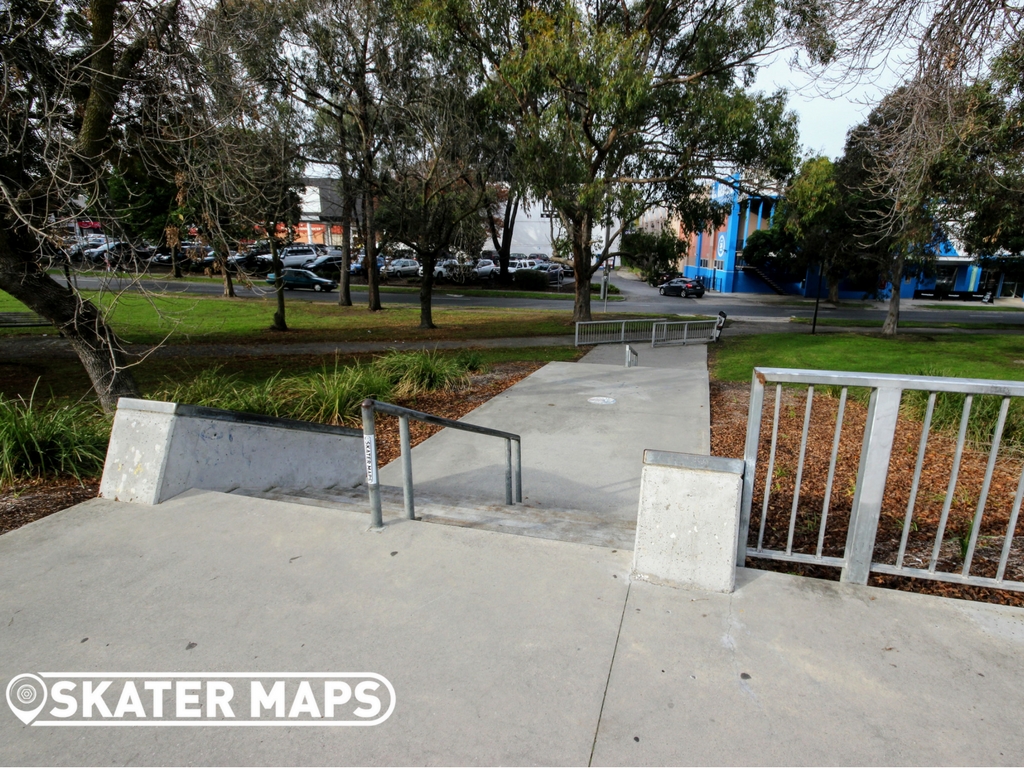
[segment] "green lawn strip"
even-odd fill
[[[899,328],[951,328],[971,330],[991,330],[1020,329],[1024,332],[1024,326],[1016,323],[981,322],[964,322],[922,321],[906,320],[900,319]],[[817,324],[822,326],[860,328],[881,328],[884,321],[855,319],[848,320],[833,318],[819,318]],[[808,318],[790,318],[789,322],[797,324],[812,325],[812,320]]]
[[[717,345],[713,345],[710,371],[717,380],[750,382],[754,366],[881,373],[946,375],[976,378],[1024,380],[1024,336],[1002,335],[980,335],[966,338],[914,334],[888,339],[858,334],[832,334],[820,336],[776,334],[725,338]]]
[[[1024,303],[1020,307],[1004,306],[995,306],[981,305],[975,302],[969,303],[944,303],[924,305],[915,305],[915,309],[948,310],[962,311],[1001,312],[1019,312],[1024,311]]]

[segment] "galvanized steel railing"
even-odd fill
[[[693,321],[664,321],[654,323],[652,327],[651,342],[652,347],[663,345],[683,345],[693,343],[705,343],[718,341],[727,316],[724,312],[720,312],[717,319]]]
[[[655,319],[625,320],[580,321],[575,324],[575,346],[611,343],[620,344],[637,341],[647,341],[651,339],[653,324],[665,321],[664,317]]]
[[[786,369],[755,368],[752,382],[744,459],[745,465],[737,564],[742,566],[747,556],[842,567],[841,581],[866,585],[870,572],[1024,591],[1024,581],[1005,578],[1024,493],[1024,467],[1020,471],[994,577],[971,574],[1011,399],[1024,396],[1024,382]],[[910,533],[917,530],[914,519],[937,394],[958,393],[965,396],[945,496],[926,567],[908,567],[905,563]],[[965,450],[968,425],[975,396],[990,395],[1001,398],[983,479],[968,536],[959,540],[964,551],[959,572],[937,570]],[[907,389],[928,393],[909,498],[903,517],[901,537],[894,563],[879,563],[873,559],[902,397]],[[794,552],[794,538],[816,385],[840,389],[814,554]],[[764,549],[766,519],[777,474],[776,466],[783,384],[806,385],[806,397],[785,550]],[[866,420],[844,551],[841,557],[823,555],[844,420],[850,387],[870,389]],[[774,411],[756,547],[749,540],[765,390],[767,384],[775,384]]]
[[[725,312],[720,312],[717,319],[693,321],[672,321],[664,318],[636,320],[610,320],[577,322],[575,328],[575,346],[604,344],[609,343],[620,344],[639,341],[650,341],[652,346],[667,344],[701,343],[718,340],[726,320]]]
[[[371,525],[374,529],[383,527],[381,503],[378,476],[375,421],[374,412],[380,412],[399,417],[400,447],[403,472],[404,515],[411,520],[415,518],[409,420],[413,419],[431,424],[505,439],[505,503],[511,505],[522,500],[521,440],[519,435],[457,421],[374,400],[368,399],[362,403],[362,414],[366,476],[371,512]]]

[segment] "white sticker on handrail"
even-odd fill
[[[366,469],[366,476],[368,485],[373,485],[377,483],[377,473],[375,443],[375,435],[364,435],[364,453]]]

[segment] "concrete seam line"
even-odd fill
[[[632,582],[627,582],[627,590],[624,601],[610,663],[596,725],[595,732],[590,755],[588,762],[588,768],[592,765],[595,750],[601,723],[611,675],[617,653],[617,649],[626,610]]]

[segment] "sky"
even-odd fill
[[[834,159],[842,154],[847,130],[866,118],[873,106],[892,85],[894,78],[886,74],[878,75],[878,82],[863,82],[838,86],[821,84],[799,70],[793,70],[788,62],[790,54],[781,54],[759,71],[754,89],[771,92],[781,87],[789,92],[789,106],[799,116],[800,140],[806,152],[812,154],[823,154]]]

